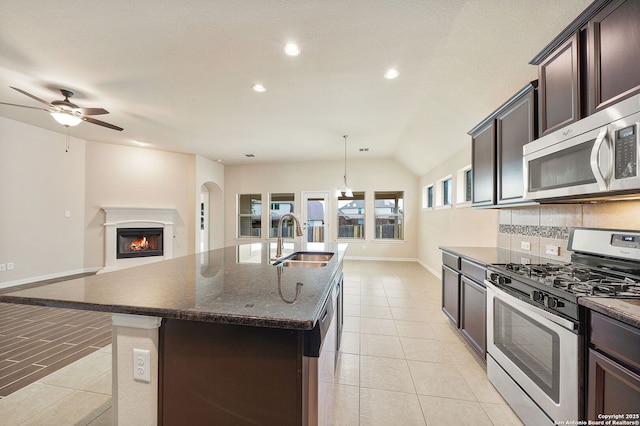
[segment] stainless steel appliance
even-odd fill
[[[508,264],[488,266],[485,283],[487,291],[487,373],[490,380],[524,422],[531,425],[553,424],[558,422],[582,420],[584,416],[584,402],[581,378],[583,374],[581,357],[584,351],[584,319],[577,300],[583,296],[605,297],[640,298],[640,231],[628,231],[582,228],[571,228],[568,249],[573,251],[571,263]]]
[[[640,174],[638,168],[640,161],[640,94],[632,97],[525,145],[523,149],[523,163],[525,186],[524,198],[528,200],[547,201],[559,201],[571,199],[584,199],[606,197],[619,197],[640,192]]]

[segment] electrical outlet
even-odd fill
[[[0,272],[2,271],[6,271],[6,264],[2,263],[1,265],[0,263]]]
[[[69,211],[65,211],[64,214],[65,217],[67,218],[71,217],[71,212]]]
[[[13,270],[14,268],[14,263],[12,262],[10,262],[6,264],[7,271],[8,270]]]
[[[551,245],[546,245],[546,248],[545,253],[548,255],[559,256],[559,246]]]
[[[133,349],[133,378],[136,380],[146,382],[150,382],[150,351],[141,349]]]
[[[528,241],[521,241],[521,249],[529,251],[530,249],[530,242]]]
[[[522,257],[521,258],[521,264],[523,265],[527,265],[531,264],[531,260],[530,258]]]

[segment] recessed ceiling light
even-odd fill
[[[398,77],[399,76],[399,72],[395,69],[390,69],[384,74],[384,78],[387,79],[394,79]]]
[[[252,86],[252,87],[254,91],[261,93],[266,92],[266,88],[261,84],[257,83]]]
[[[299,47],[299,46],[294,43],[287,43],[284,49],[285,54],[289,56],[296,56],[300,55],[301,51]]]

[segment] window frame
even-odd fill
[[[423,187],[422,194],[422,210],[433,210],[435,203],[435,194],[434,185],[435,184],[431,183]]]
[[[453,192],[453,175],[447,175],[437,181],[436,186],[436,203],[435,208],[436,210],[445,209],[451,209],[453,202],[452,198]],[[450,182],[448,185],[448,191],[451,194],[448,194],[449,202],[445,204],[445,182]]]
[[[262,238],[262,194],[258,193],[248,193],[244,194],[237,194],[236,211],[237,225],[236,230],[237,238],[258,239]],[[242,229],[243,219],[245,219],[250,218],[251,228],[252,230],[257,229],[259,230],[258,235],[242,235]],[[247,213],[242,213],[242,197],[244,196],[253,197],[250,198],[251,212]],[[253,200],[259,200],[260,210],[259,212],[253,212]],[[254,227],[253,224],[256,217],[259,221],[259,227]]]
[[[277,222],[279,222],[280,218],[284,213],[277,215],[272,214],[274,203],[285,204],[290,201],[291,207],[291,211],[288,213],[296,213],[295,208],[296,200],[295,193],[291,192],[279,192],[275,193],[269,193],[269,238],[273,239],[277,238]],[[293,239],[295,236],[294,231],[295,229],[293,219],[289,218],[284,221],[284,224],[291,235],[288,236],[283,232],[282,238],[287,239]],[[274,200],[274,196],[283,197],[282,200]],[[275,219],[276,223],[275,229],[272,225]],[[290,200],[285,198],[285,196],[291,196]]]
[[[405,201],[405,191],[375,191],[373,199],[374,204],[373,219],[374,230],[373,241],[404,241],[404,231],[405,223],[404,219]],[[394,225],[397,227],[399,235],[393,238],[385,238],[378,235],[382,234],[378,232],[378,216],[395,217],[396,219]],[[396,194],[394,208],[392,213],[378,213],[376,203],[379,200],[378,195],[383,195],[388,194]],[[388,197],[379,199],[387,199],[390,197]],[[400,193],[400,197],[396,196]]]
[[[362,241],[366,239],[366,218],[367,214],[366,203],[367,199],[365,191],[353,191],[353,197],[346,197],[342,195],[338,197],[336,202],[337,232],[337,239],[342,240]],[[358,207],[359,211],[358,213],[349,215],[350,216],[359,218],[362,222],[360,226],[361,231],[360,236],[340,236],[340,218],[348,215],[346,214],[340,214],[340,201],[354,201],[356,200],[362,200],[362,208]],[[355,227],[353,234],[356,235]]]
[[[470,207],[472,203],[472,184],[469,188],[468,183],[468,179],[471,178],[472,180],[472,168],[470,164],[458,170],[457,175],[456,198],[456,207]]]

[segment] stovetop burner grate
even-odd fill
[[[537,264],[531,265],[510,263],[497,267],[511,273],[515,277],[519,276],[576,296],[640,298],[640,278],[635,278],[619,275],[613,272],[602,272],[584,265],[575,263],[563,264]]]

